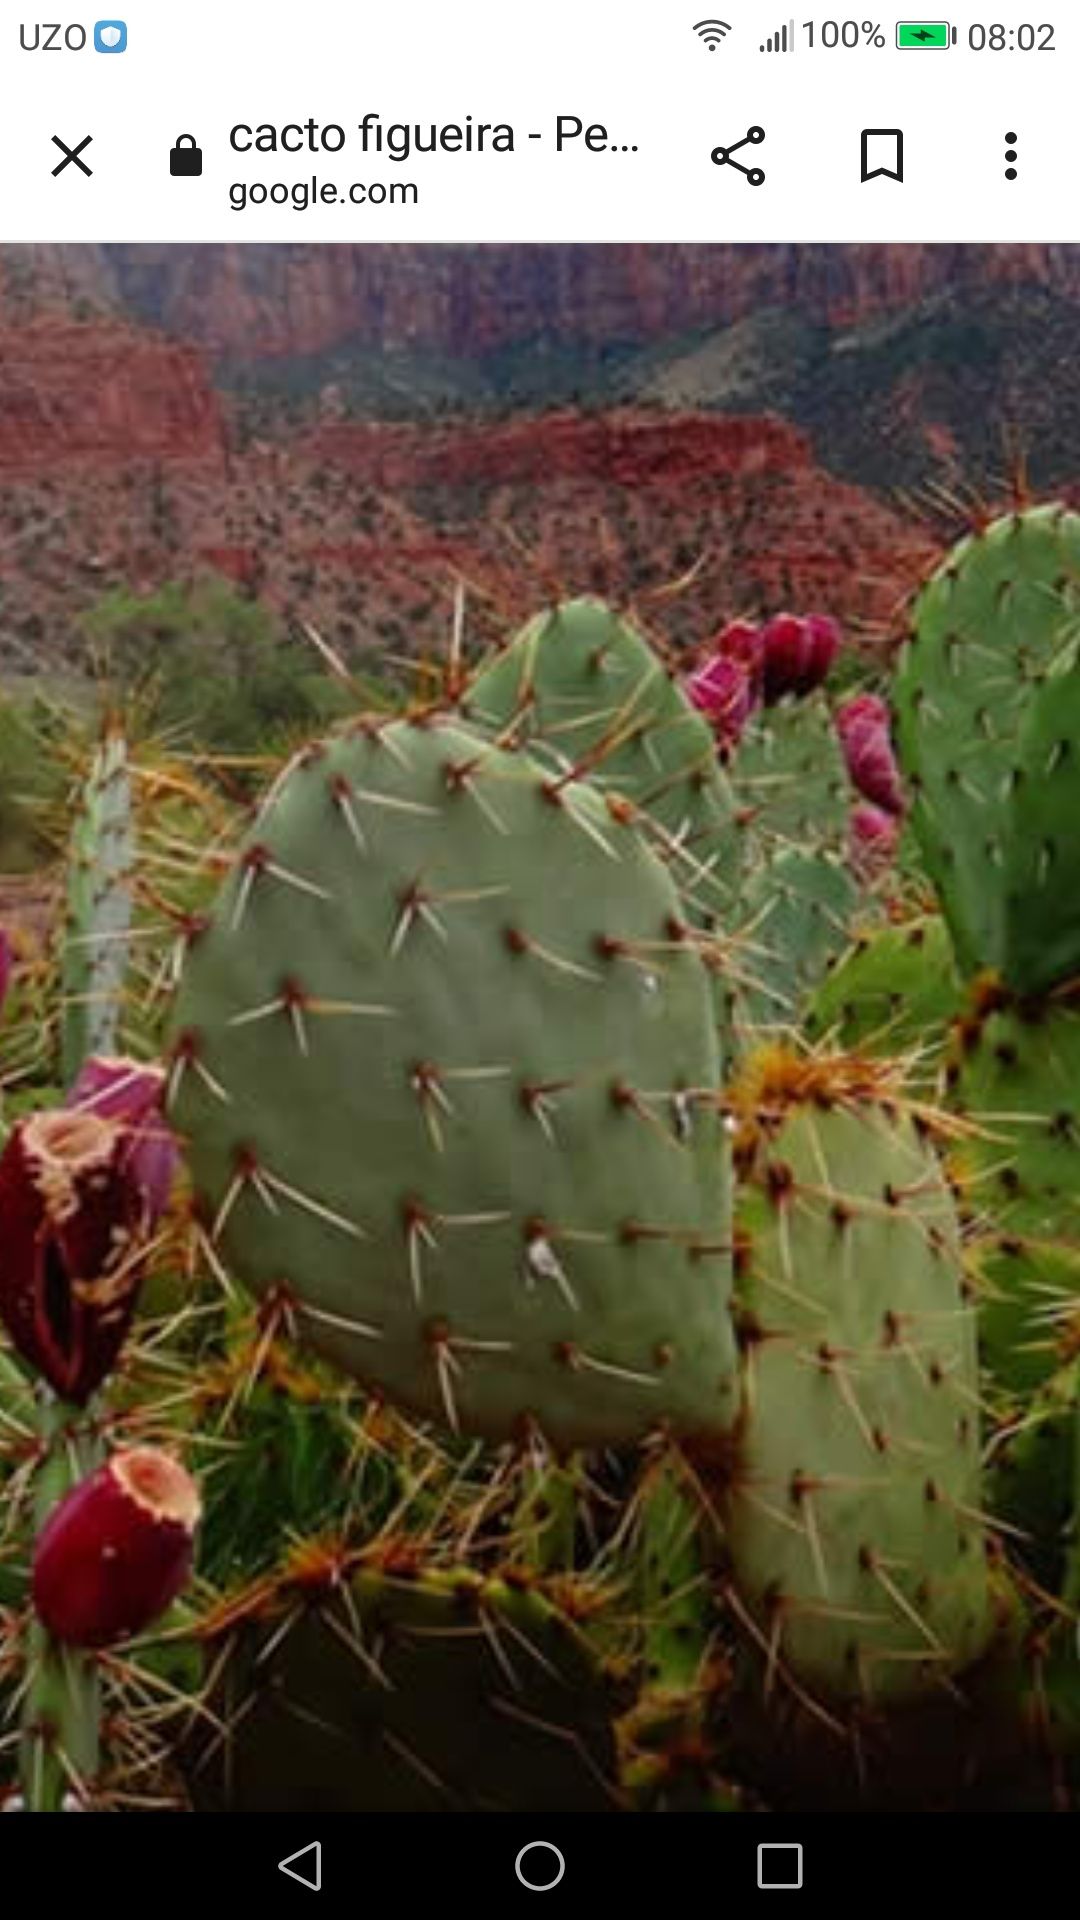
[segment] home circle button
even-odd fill
[[[519,1851],[515,1861],[515,1872],[518,1879],[527,1889],[534,1891],[549,1891],[560,1883],[565,1873],[565,1860],[560,1850],[553,1843],[537,1841],[528,1844]]]

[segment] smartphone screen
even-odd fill
[[[643,1906],[691,1874],[748,1910],[768,1891],[1026,1889],[1025,1817],[1075,1812],[1080,1784],[1080,1102],[1080,280],[1071,141],[1080,47],[1069,11],[802,19],[728,0],[723,15],[607,0],[544,7],[124,4],[122,17],[40,21],[3,9],[0,240],[0,1812],[96,1815],[47,1847],[23,1818],[1,1830],[13,1865],[62,1898],[105,1870],[290,1911],[389,1896]]]

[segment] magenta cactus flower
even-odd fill
[[[117,1451],[106,1463],[77,1485],[53,1508],[38,1539],[33,1564],[33,1599],[38,1616],[54,1639],[83,1649],[113,1645],[146,1629],[172,1602],[184,1588],[191,1571],[194,1535],[202,1512],[198,1489],[186,1470],[168,1453],[146,1446]]]
[[[854,697],[837,711],[836,725],[849,775],[858,792],[876,807],[898,818],[904,814],[905,802],[900,773],[892,747],[890,711],[885,701],[871,693]]]
[[[836,622],[827,616],[817,614],[802,618],[782,612],[766,623],[761,634],[763,666],[763,691],[765,704],[773,704],[786,695],[806,696],[825,682],[841,643],[840,630]]]

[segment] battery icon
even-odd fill
[[[897,22],[897,47],[903,49],[947,49],[954,41],[948,22]]]

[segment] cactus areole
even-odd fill
[[[729,1323],[729,1201],[710,978],[670,877],[635,825],[635,810],[462,728],[432,721],[361,726],[302,754],[276,783],[210,922],[189,949],[176,1016],[169,1111],[187,1141],[204,1232],[257,1295],[276,1300],[295,1331],[369,1386],[460,1431],[505,1440],[537,1427],[559,1446],[626,1444],[663,1425],[679,1432],[726,1429],[734,1411],[734,1346]]]

